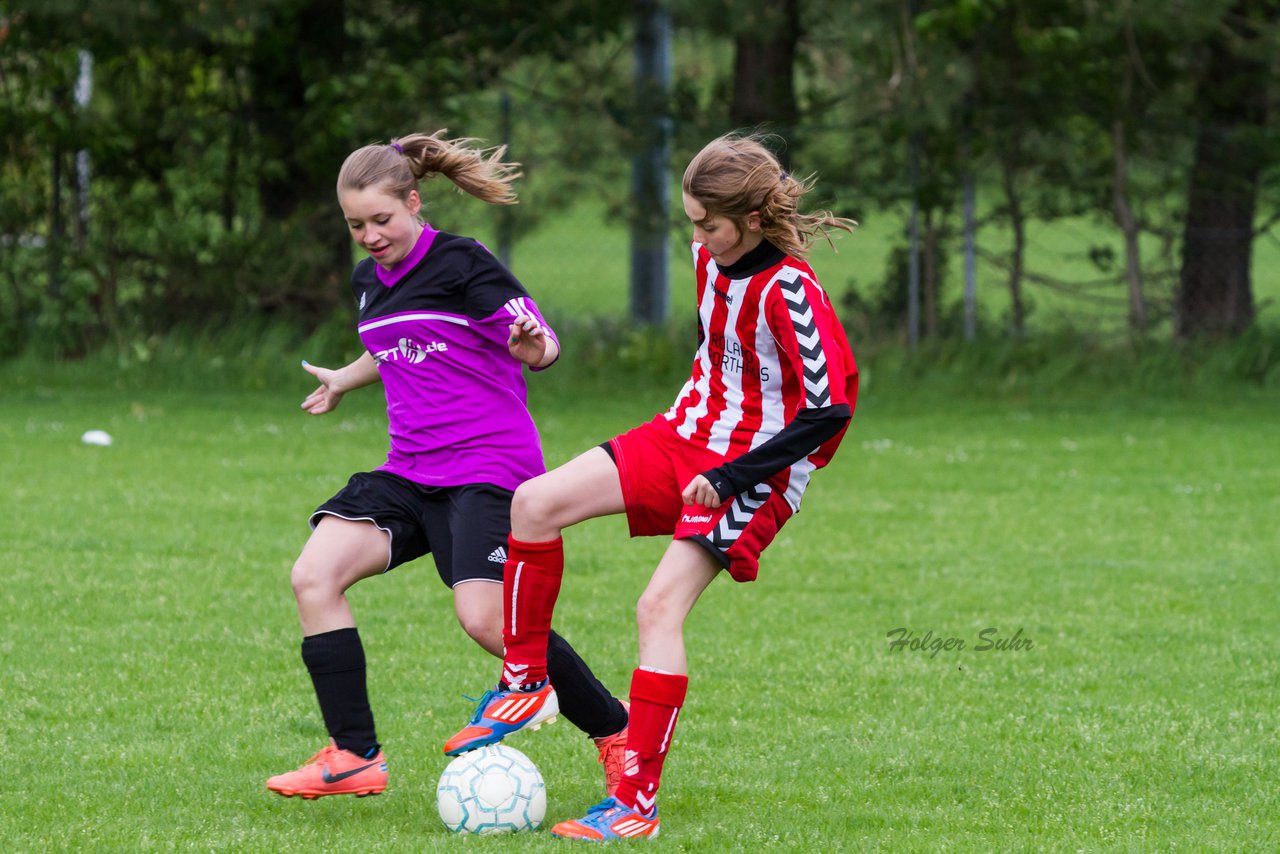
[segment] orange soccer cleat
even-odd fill
[[[659,833],[659,821],[655,810],[651,816],[647,816],[632,808],[623,806],[614,797],[610,797],[592,807],[584,818],[561,822],[554,826],[550,833],[558,837],[596,841],[609,841],[617,839],[637,837],[657,837]]]
[[[364,758],[348,751],[339,749],[331,739],[331,743],[316,754],[297,770],[268,778],[266,785],[268,789],[287,797],[299,796],[309,800],[330,795],[353,794],[359,797],[380,794],[386,789],[388,777],[387,762],[381,750],[373,758]]]
[[[525,728],[536,730],[555,721],[559,712],[558,700],[554,689],[545,680],[537,689],[525,692],[508,690],[487,691],[478,702],[476,709],[467,725],[447,741],[444,747],[445,754],[452,756],[502,741],[506,736]]]
[[[598,750],[598,761],[604,767],[606,793],[609,797],[614,795],[622,779],[624,766],[624,757],[629,726],[625,726],[622,730],[614,735],[593,739]],[[623,706],[629,711],[629,704],[623,701]]]

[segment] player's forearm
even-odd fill
[[[549,335],[545,335],[545,350],[542,357],[536,364],[530,367],[540,370],[548,367],[557,360],[560,352],[558,344],[554,338]]]
[[[354,361],[335,372],[335,382],[330,385],[335,391],[346,392],[376,383],[380,380],[377,363],[372,354],[366,351]]]
[[[730,462],[703,473],[722,501],[784,470],[810,454],[841,431],[850,421],[852,412],[848,405],[840,404],[815,410],[802,410],[791,423],[765,443]]]

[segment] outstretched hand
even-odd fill
[[[345,392],[336,388],[337,371],[312,365],[303,360],[302,365],[303,369],[314,376],[320,383],[319,387],[310,393],[300,405],[303,410],[313,415],[319,415],[327,413],[337,408]]]

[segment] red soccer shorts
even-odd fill
[[[662,415],[611,440],[609,444],[618,469],[631,536],[674,535],[675,539],[691,539],[709,550],[737,582],[756,580],[760,555],[792,513],[780,485],[772,480],[756,485],[713,508],[684,504],[680,494],[693,478],[726,462],[719,453],[694,445],[677,434]]]

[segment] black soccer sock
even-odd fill
[[[364,756],[376,755],[379,745],[376,738],[373,715],[368,700],[366,681],[366,665],[363,647],[356,628],[352,627],[308,636],[303,639],[301,649],[303,660],[311,677],[327,730],[339,748]]]
[[[568,642],[553,630],[549,634],[547,659],[549,676],[558,698],[561,711],[568,720],[590,737],[597,738],[615,734],[627,725],[628,716],[625,708],[602,684]]]

